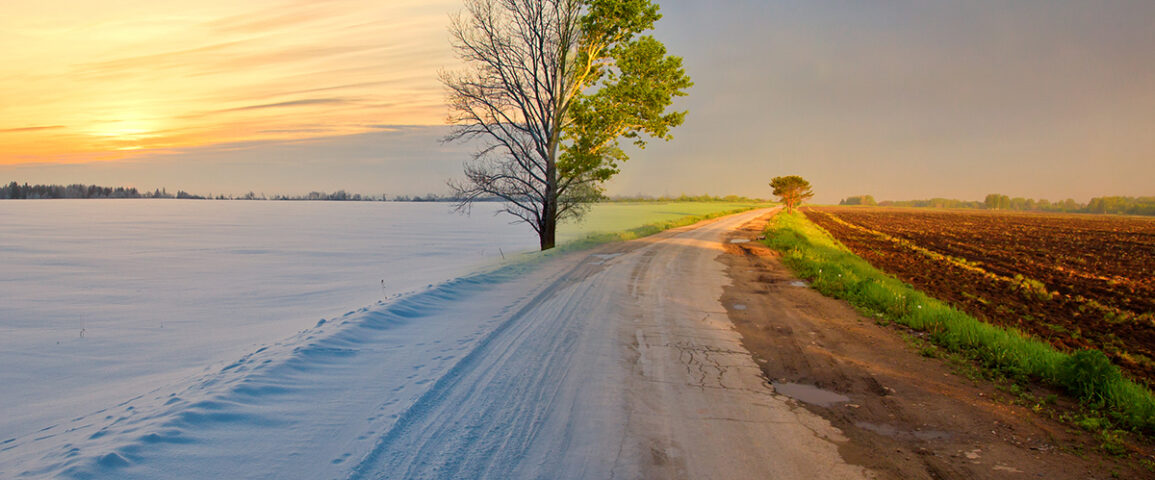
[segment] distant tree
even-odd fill
[[[1141,215],[1150,215],[1155,214],[1155,197],[1136,197],[1109,196],[1105,197],[1096,197],[1091,199],[1085,208],[1085,212],[1094,213],[1126,214]]]
[[[799,176],[790,175],[792,176],[774,177],[769,184],[773,189],[773,195],[778,196],[785,205],[788,211],[792,211],[804,201],[813,197],[810,183],[806,180]]]
[[[505,201],[505,212],[530,225],[538,235],[542,251],[554,247],[558,222],[581,217],[591,203],[602,199],[603,183],[616,174],[627,156],[618,143],[622,137],[644,148],[643,136],[668,140],[671,128],[682,124],[686,112],[667,112],[675,96],[682,96],[692,84],[678,57],[668,55],[664,44],[645,34],[660,17],[658,6],[647,0],[465,0],[465,12],[453,19],[450,28],[453,50],[466,66],[466,71],[442,73],[442,82],[449,92],[450,122],[456,126],[448,140],[481,140],[474,161],[464,166],[465,180],[451,183],[459,210],[467,210],[472,203],[496,197]]]
[[[988,209],[996,210],[1001,209],[1009,209],[1011,206],[1011,200],[1008,196],[1000,194],[989,194],[985,197],[984,206]]]
[[[874,206],[879,205],[872,195],[863,195],[861,196],[852,196],[847,198],[840,201],[839,205],[861,205]]]

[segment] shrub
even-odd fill
[[[1106,405],[1108,398],[1108,386],[1121,381],[1122,377],[1118,368],[1112,364],[1107,356],[1099,350],[1081,350],[1066,358],[1059,366],[1058,379],[1059,383],[1071,393],[1089,404],[1100,406]]]

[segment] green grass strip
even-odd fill
[[[825,295],[846,300],[866,315],[904,325],[926,333],[933,343],[974,360],[984,367],[1018,379],[1035,379],[1063,388],[1079,399],[1083,405],[1110,418],[1120,427],[1144,434],[1155,434],[1155,397],[1149,389],[1124,377],[1119,369],[1099,350],[1086,350],[1068,354],[1056,350],[1049,344],[1030,337],[1017,330],[993,326],[955,309],[878,270],[843,246],[826,232],[799,213],[782,213],[775,216],[767,230],[767,245],[783,253],[783,263]]]
[[[722,210],[714,211],[698,215],[691,215],[678,218],[650,223],[621,231],[589,233],[582,237],[563,243],[553,250],[565,252],[584,249],[607,243],[631,240],[648,236],[667,230],[697,223],[701,221],[771,206],[773,204],[745,204]]]

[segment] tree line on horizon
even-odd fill
[[[456,202],[460,200],[452,195],[432,193],[421,195],[365,195],[339,190],[331,193],[316,191],[303,195],[268,195],[261,193],[250,192],[240,195],[197,195],[179,191],[174,195],[163,188],[142,192],[134,187],[109,187],[79,184],[65,185],[33,185],[11,182],[7,184],[0,184],[0,200],[7,199],[184,199],[302,201],[448,202]],[[604,199],[609,202],[707,202],[764,203],[765,199],[734,195],[716,196],[707,194],[699,195],[683,194],[675,197],[667,195],[655,196],[640,194],[628,196],[612,196]],[[481,203],[504,201],[497,197],[476,199]]]
[[[202,199],[207,197],[190,194],[180,190],[175,194],[168,193],[166,189],[157,189],[152,192],[142,192],[134,187],[106,187],[95,185],[72,184],[68,185],[30,185],[26,182],[22,185],[14,181],[6,185],[0,185],[0,199],[114,199],[159,198]]]
[[[95,185],[73,184],[69,185],[21,184],[13,181],[5,185],[0,185],[0,199],[189,199],[204,200],[208,199],[223,200],[347,201],[387,201],[412,202],[457,201],[453,197],[432,193],[421,195],[372,195],[352,194],[342,190],[330,193],[314,191],[304,195],[275,195],[269,196],[262,193],[249,192],[241,195],[210,195],[206,196],[191,194],[181,190],[174,194],[168,192],[164,188],[142,192],[135,187],[107,187]]]
[[[947,209],[960,208],[995,210],[1065,213],[1118,214],[1155,216],[1155,197],[1106,196],[1092,198],[1088,203],[1081,203],[1069,198],[1058,202],[1052,202],[1046,199],[1035,199],[1019,197],[1011,197],[1001,194],[988,194],[983,201],[971,201],[942,198],[934,198],[922,200],[890,201],[876,201],[872,195],[851,196],[841,200],[838,205],[858,205],[892,207],[933,208],[943,208]]]

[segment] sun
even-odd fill
[[[126,117],[131,119],[127,119],[104,122],[89,130],[89,134],[110,149],[123,151],[146,149],[148,141],[160,136],[160,128],[157,122],[140,117]]]

